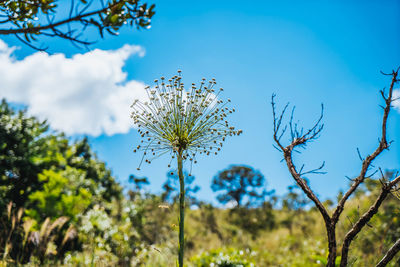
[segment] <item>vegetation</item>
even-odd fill
[[[179,197],[179,178],[177,174],[171,171],[167,173],[167,179],[163,186],[164,191],[161,196],[163,202],[174,203],[178,201]],[[191,175],[185,171],[183,171],[184,180],[185,188],[185,203],[187,203],[189,207],[198,204],[195,194],[200,190],[200,187],[196,185],[192,185],[195,179],[195,176]]]
[[[280,151],[295,183],[280,197],[267,190],[265,176],[250,166],[234,165],[216,174],[211,186],[220,205],[203,202],[195,198],[199,187],[194,185],[195,177],[185,169],[185,164],[197,164],[197,155],[219,154],[227,137],[240,135],[242,131],[230,126],[227,117],[236,110],[220,98],[223,89],[215,90],[216,81],[203,79],[198,87],[193,83],[187,92],[180,73],[170,79],[155,80],[155,86],[146,88],[148,102],[134,101],[132,117],[143,140],[134,151],[144,153],[138,171],[142,163],[150,164],[157,157],[167,154],[176,161],[177,171],[169,166],[163,193],[156,195],[146,191],[145,187],[150,181],[145,177],[129,176],[134,188],[125,193],[105,164],[94,154],[86,137],[73,140],[62,133],[51,131],[47,122],[28,115],[26,110],[18,110],[4,100],[0,103],[0,266],[185,266],[217,266],[221,267],[286,266],[400,266],[400,234],[400,177],[396,171],[374,168],[373,163],[391,144],[387,136],[387,126],[390,112],[395,101],[394,90],[399,82],[398,69],[384,75],[392,78],[387,91],[380,91],[384,102],[378,145],[366,156],[359,154],[361,164],[359,174],[350,181],[348,190],[338,194],[337,199],[322,201],[307,180],[309,174],[322,174],[324,165],[310,170],[295,166],[293,155],[318,138],[323,130],[323,105],[320,116],[311,128],[304,130],[294,118],[294,107],[285,125],[288,104],[278,114],[274,94],[272,98],[273,136],[276,148]],[[140,30],[150,28],[156,5],[134,0],[74,1],[36,0],[23,1],[5,0],[0,2],[0,35],[12,35],[25,44],[37,50],[46,50],[45,37],[69,40],[73,45],[86,47],[94,43],[87,36],[117,35],[125,24]]]
[[[250,167],[246,166],[231,166],[230,168],[219,173],[213,178],[211,187],[214,192],[219,191],[224,191],[217,196],[218,201],[224,205],[233,201],[236,207],[248,206],[263,200],[268,193],[265,189],[265,177],[258,171],[256,171]],[[246,197],[248,198],[246,203],[242,204]]]
[[[86,138],[72,141],[61,133],[50,131],[47,123],[27,115],[25,110],[16,110],[3,99],[0,106],[0,226],[0,266],[175,266],[175,253],[179,249],[177,219],[181,206],[177,196],[179,175],[172,171],[168,172],[163,194],[155,195],[146,191],[144,185],[149,183],[146,177],[131,176],[132,190],[125,195],[103,162],[97,159]],[[248,175],[240,171],[243,166],[239,166],[239,181],[251,181],[251,177],[258,177],[256,187],[262,198],[251,198],[253,190],[246,190],[241,193],[247,204],[222,207],[196,200],[195,192],[199,189],[192,184],[195,178],[182,170],[185,181],[186,201],[192,205],[186,205],[185,250],[185,266],[328,266],[329,249],[325,245],[328,241],[320,211],[313,206],[298,184],[290,187],[285,195],[278,196],[266,190],[264,175],[245,165]],[[395,194],[387,194],[375,216],[371,217],[364,229],[357,234],[357,238],[352,241],[347,266],[368,266],[379,263],[379,259],[389,262],[387,266],[397,266],[400,262],[399,256],[395,253],[400,234],[400,201]],[[346,208],[336,226],[337,242],[345,241],[347,231],[351,230],[382,194],[382,183],[396,180],[396,172],[386,171],[382,182],[369,176],[356,188],[352,197],[347,200]],[[325,201],[326,212],[334,212],[333,201]],[[231,183],[219,187],[225,192],[233,192]],[[335,258],[335,265],[340,265],[341,256]],[[227,169],[216,175],[217,180]]]

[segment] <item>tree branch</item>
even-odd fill
[[[93,26],[98,29],[99,34],[103,38],[104,29],[111,34],[116,35],[121,27],[125,24],[136,25],[137,29],[149,26],[151,19],[154,14],[154,4],[148,7],[146,3],[139,4],[140,0],[109,0],[106,4],[101,1],[101,6],[94,10],[88,11],[89,7],[92,6],[93,0],[89,1],[72,1],[67,14],[67,18],[55,21],[57,11],[57,0],[51,2],[35,1],[25,2],[19,1],[16,3],[12,1],[0,2],[0,13],[5,19],[0,22],[2,24],[10,24],[9,28],[0,29],[0,35],[8,35],[13,34],[21,39],[21,35],[25,38],[25,43],[30,43],[37,40],[34,38],[39,35],[50,36],[54,36],[71,41],[73,43],[86,46],[94,42],[81,39],[81,34],[85,31],[88,26]],[[46,22],[45,26],[35,21]],[[30,45],[31,47],[36,48],[36,46]],[[83,7],[79,6],[83,3]]]
[[[381,191],[379,195],[374,204],[370,207],[368,211],[363,214],[346,235],[343,242],[342,250],[342,254],[340,266],[343,267],[347,266],[348,253],[351,242],[353,241],[355,237],[377,212],[382,203],[387,196],[400,180],[400,175],[390,182],[383,182]]]
[[[284,114],[288,106],[288,103],[285,107],[278,118],[276,114],[275,101],[274,102],[275,95],[273,95],[271,103],[273,111],[273,117],[274,131],[273,138],[278,148],[282,151],[288,168],[295,181],[306,195],[315,205],[324,219],[329,245],[329,253],[327,266],[332,267],[335,265],[336,253],[336,242],[335,229],[332,223],[331,217],[325,207],[311,189],[304,178],[302,178],[301,170],[300,172],[298,172],[293,162],[292,153],[296,147],[304,147],[309,142],[316,139],[319,135],[323,128],[323,124],[321,123],[323,116],[323,104],[321,108],[321,115],[312,127],[304,133],[303,129],[298,129],[296,123],[293,127],[293,119],[294,107],[292,110],[289,124],[291,140],[291,143],[285,147],[280,141],[283,134],[287,127],[280,131]],[[310,172],[318,172],[322,169],[323,165],[320,167]]]
[[[292,176],[300,187],[310,200],[312,200],[324,218],[324,220],[328,222],[330,221],[330,217],[327,211],[323,205],[318,198],[309,187],[306,181],[301,177],[301,173],[298,172],[293,162],[292,155],[293,150],[298,146],[304,146],[307,142],[317,138],[318,134],[322,131],[323,125],[321,122],[323,115],[323,107],[319,118],[315,124],[304,134],[300,134],[298,130],[293,128],[292,124],[293,118],[293,109],[291,114],[291,118],[289,123],[291,132],[291,143],[285,147],[280,140],[286,128],[286,126],[280,133],[280,129],[285,112],[287,109],[288,103],[284,108],[279,117],[276,116],[275,100],[274,102],[275,95],[273,95],[271,101],[273,112],[274,132],[273,136],[277,146],[281,149],[284,155],[284,159],[286,162],[290,172]],[[318,171],[322,169],[323,165],[315,170],[313,171]]]
[[[303,129],[298,129],[297,123],[293,124],[293,119],[294,107],[292,110],[289,123],[290,135],[291,139],[289,145],[285,146],[281,143],[281,139],[288,127],[286,126],[281,129],[282,125],[282,121],[288,106],[287,104],[279,116],[277,116],[274,99],[275,95],[272,96],[272,101],[274,132],[273,137],[276,144],[276,148],[284,154],[284,159],[293,178],[302,190],[315,205],[323,217],[328,237],[329,249],[328,261],[327,266],[335,266],[336,254],[336,240],[335,233],[336,225],[343,210],[346,202],[364,180],[377,172],[367,175],[368,171],[373,167],[372,163],[384,150],[389,148],[391,142],[388,142],[386,138],[386,128],[388,118],[393,100],[393,90],[394,86],[399,80],[397,78],[399,69],[391,72],[392,80],[387,97],[382,89],[381,91],[385,104],[381,129],[381,137],[378,146],[373,153],[363,158],[358,150],[358,155],[363,163],[359,175],[354,179],[350,179],[354,182],[349,189],[342,197],[339,201],[331,217],[322,203],[310,188],[303,176],[307,172],[303,172],[303,166],[298,172],[293,162],[292,153],[297,147],[304,148],[308,142],[315,140],[319,135],[323,128],[322,120],[323,114],[323,105],[321,115],[314,125],[305,134]],[[371,218],[377,213],[380,206],[389,193],[400,179],[399,176],[391,182],[382,183],[382,190],[377,200],[370,208],[352,227],[350,231],[346,235],[343,243],[341,265],[346,267],[349,247],[352,241],[365,225],[367,225]],[[323,166],[307,173],[319,173]]]
[[[44,30],[49,29],[53,29],[61,25],[76,21],[79,21],[84,18],[98,14],[103,13],[108,9],[112,8],[121,2],[125,2],[122,0],[117,2],[109,7],[105,7],[105,8],[83,14],[78,15],[73,17],[68,17],[70,18],[54,23],[50,23],[46,25],[42,26],[39,26],[31,28],[5,29],[0,29],[0,35],[18,34],[21,33],[25,34],[26,33],[39,33]]]
[[[387,265],[400,250],[400,239],[395,242],[395,243],[387,252],[381,260],[376,266],[377,267],[383,267]]]
[[[292,157],[292,150],[290,150],[290,145],[284,149],[284,157],[287,164],[289,170],[292,176],[300,187],[310,200],[312,200],[320,212],[326,222],[330,223],[330,217],[327,211],[316,195],[315,195],[306,182],[297,171],[293,162]]]
[[[386,149],[388,149],[390,143],[387,142],[386,135],[387,121],[393,99],[392,98],[394,84],[398,81],[397,77],[399,69],[392,72],[392,80],[387,98],[382,90],[381,93],[384,99],[386,105],[384,111],[382,122],[381,133],[381,138],[378,146],[374,152],[363,160],[361,170],[359,175],[355,178],[353,183],[347,192],[343,196],[340,200],[332,216],[332,221],[335,225],[338,221],[340,216],[344,209],[345,204],[348,199],[365,179],[367,177],[366,174],[370,167],[372,162]]]

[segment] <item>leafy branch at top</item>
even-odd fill
[[[124,24],[128,24],[134,26],[138,29],[150,27],[152,17],[155,13],[154,9],[155,5],[142,4],[139,0],[114,0],[110,1],[78,0],[70,0],[69,7],[67,12],[62,12],[57,0],[29,0],[21,1],[9,0],[0,2],[0,25],[4,25],[0,28],[0,35],[15,35],[19,40],[35,49],[42,50],[46,50],[48,47],[36,46],[37,37],[42,35],[52,37],[57,37],[71,41],[75,45],[86,47],[95,42],[84,37],[84,32],[90,27],[97,29],[99,34],[103,39],[105,31],[115,36]],[[61,17],[60,13],[66,15]]]

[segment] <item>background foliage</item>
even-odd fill
[[[105,164],[96,157],[85,138],[72,141],[61,133],[50,131],[47,123],[30,116],[23,110],[16,111],[4,99],[0,106],[0,265],[17,263],[29,266],[56,265],[76,266],[83,265],[108,266],[174,266],[177,247],[177,226],[178,208],[176,202],[176,177],[169,173],[166,178],[165,192],[156,196],[146,191],[147,179],[130,176],[133,184],[131,191],[124,193]],[[324,266],[326,259],[325,232],[321,218],[295,186],[289,188],[284,196],[275,196],[270,190],[268,197],[264,177],[257,182],[258,196],[255,201],[244,192],[244,199],[249,201],[248,205],[235,205],[231,207],[206,203],[196,199],[195,177],[186,175],[190,202],[195,205],[187,209],[186,246],[186,261],[189,266],[266,266]],[[359,235],[351,249],[351,263],[355,266],[367,266],[377,261],[400,236],[400,207],[398,198],[390,196],[368,228]],[[352,224],[371,204],[378,194],[379,182],[370,178],[365,185],[348,204],[347,213],[339,223],[338,236],[348,231]],[[389,266],[395,266],[400,263],[398,256]]]

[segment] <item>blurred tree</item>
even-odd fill
[[[230,209],[228,221],[239,227],[243,230],[251,234],[252,239],[255,240],[261,230],[270,230],[274,228],[275,224],[275,217],[273,211],[272,205],[270,202],[264,201],[260,207],[237,207],[231,210]]]
[[[144,186],[148,185],[150,184],[147,178],[148,177],[138,177],[132,174],[133,175],[130,175],[128,180],[129,182],[134,184],[134,189],[128,191],[128,195],[130,196],[131,200],[134,200],[136,196],[141,196],[143,192]]]
[[[282,201],[282,205],[284,209],[289,210],[303,210],[308,203],[310,203],[310,200],[305,197],[298,185],[291,185],[293,186],[288,186],[288,188],[289,192],[283,196]]]
[[[48,131],[48,126],[45,121],[40,121],[33,117],[26,116],[26,111],[22,111],[16,112],[9,106],[5,100],[2,100],[0,107],[0,188],[2,197],[0,200],[0,208],[4,208],[11,201],[18,206],[22,206],[30,193],[40,188],[40,184],[37,176],[41,171],[47,167],[47,161],[38,159],[45,159],[48,153],[47,146],[50,138],[44,135]]]
[[[22,42],[36,49],[43,50],[47,48],[37,47],[33,44],[39,36],[57,37],[71,41],[73,44],[87,46],[94,42],[84,38],[90,28],[96,29],[102,38],[105,31],[113,35],[117,35],[121,27],[126,24],[133,25],[138,29],[150,27],[151,19],[155,13],[154,10],[155,5],[140,4],[140,0],[113,0],[101,1],[73,0],[69,1],[47,0],[33,0],[29,1],[17,0],[0,1],[0,15],[2,19],[0,22],[3,26],[0,30],[0,35],[14,35]]]
[[[96,184],[90,179],[86,179],[84,172],[67,166],[66,170],[62,171],[45,170],[41,173],[38,176],[39,181],[43,183],[43,189],[33,192],[29,197],[29,205],[31,208],[26,211],[26,215],[41,222],[43,214],[47,217],[54,219],[63,216],[67,216],[75,221],[78,220],[78,215],[83,213],[89,207],[91,203],[98,202],[102,192],[96,188]]]
[[[0,257],[14,262],[35,260],[32,255],[41,261],[46,260],[50,264],[49,260],[61,260],[68,252],[86,249],[88,240],[83,237],[79,229],[88,227],[83,218],[100,205],[112,222],[112,227],[105,231],[100,231],[94,238],[101,240],[109,252],[117,255],[116,259],[127,262],[137,253],[136,247],[140,245],[138,233],[134,229],[139,221],[143,224],[140,234],[144,233],[151,240],[158,240],[151,234],[157,232],[157,224],[141,215],[151,216],[147,213],[155,210],[161,214],[154,216],[156,221],[167,212],[154,207],[160,203],[159,197],[153,202],[146,200],[134,202],[125,200],[120,185],[112,178],[111,171],[92,153],[87,137],[72,143],[61,133],[50,131],[47,123],[27,115],[26,110],[17,111],[3,99],[0,106],[0,224],[5,230],[0,232]],[[54,231],[55,222],[65,222],[68,215],[68,225],[60,224],[59,231]],[[13,210],[18,212],[10,213],[11,207],[8,203],[13,203]],[[76,233],[75,229],[79,230],[79,237],[75,239]],[[74,239],[73,242],[65,243],[67,239]],[[138,210],[134,209],[138,203]],[[147,202],[152,204],[150,208]]]
[[[167,179],[163,186],[164,191],[161,196],[163,202],[167,202],[174,203],[178,200],[179,196],[179,178],[177,173],[171,171],[167,173]],[[195,179],[195,176],[192,176],[185,171],[183,172],[185,183],[185,192],[186,200],[189,206],[198,204],[195,194],[200,190],[200,187],[196,185],[192,185]]]
[[[275,191],[266,192],[265,187],[265,177],[259,172],[250,167],[241,165],[234,165],[216,175],[213,179],[211,187],[214,192],[219,191],[224,191],[217,196],[218,201],[223,204],[234,202],[236,207],[247,206],[251,206],[255,204],[262,203],[267,195],[271,194]],[[244,199],[248,202],[243,203]]]
[[[51,194],[51,190],[47,190],[46,186],[54,187],[51,180],[47,178],[39,179],[39,175],[58,177],[58,181],[70,186],[71,191],[78,192],[81,184],[93,184],[89,187],[91,194],[100,196],[102,200],[107,201],[121,197],[121,187],[117,184],[104,163],[99,161],[96,156],[91,150],[86,138],[75,143],[71,144],[63,134],[52,133],[48,131],[48,124],[26,114],[26,110],[14,111],[3,99],[0,105],[0,203],[0,209],[4,209],[7,203],[12,202],[18,207],[36,208],[36,204],[32,201],[26,202],[32,193],[40,191],[44,194]],[[72,174],[75,172],[65,172],[69,167],[84,174],[84,181],[80,182],[76,180],[78,176]],[[43,219],[48,216],[54,216],[50,214],[42,214]],[[47,199],[51,195],[42,197]],[[61,177],[59,172],[64,173]],[[44,172],[46,170],[53,172]]]
[[[310,200],[304,196],[304,194],[298,186],[299,185],[293,185],[288,187],[289,192],[285,194],[282,198],[282,208],[285,213],[284,217],[280,223],[285,226],[289,230],[290,234],[293,234],[293,227],[294,223],[300,223],[299,219],[298,221],[299,216],[304,215],[304,209],[306,205],[310,203]]]
[[[129,178],[129,182],[133,183],[135,186],[135,190],[140,191],[138,190],[142,190],[145,185],[149,185],[150,184],[147,177],[137,177],[134,175],[130,175]]]
[[[130,216],[130,220],[135,229],[139,234],[140,239],[143,244],[151,245],[165,241],[166,236],[174,236],[174,232],[171,229],[171,225],[168,224],[171,212],[169,206],[165,205],[159,205],[162,200],[161,196],[148,193],[143,196],[136,196],[132,202],[135,207],[135,213]]]
[[[73,144],[68,144],[67,140],[68,149],[63,154],[66,158],[66,165],[77,169],[82,171],[86,173],[86,179],[91,179],[96,184],[97,190],[102,190],[101,196],[103,200],[109,202],[116,198],[122,198],[122,191],[121,186],[117,183],[112,175],[111,170],[106,167],[105,163],[98,159],[96,154],[92,151],[89,143],[86,137],[78,141]],[[64,165],[62,169],[66,169]]]

